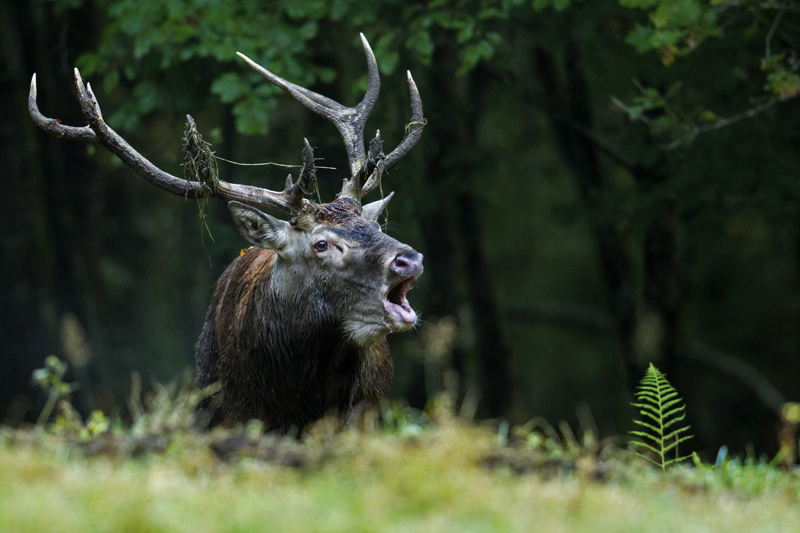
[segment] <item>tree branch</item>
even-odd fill
[[[778,415],[780,415],[781,406],[788,401],[769,381],[766,377],[753,366],[746,362],[718,348],[696,341],[688,342],[683,354],[686,359],[709,366],[735,379],[747,387],[758,397],[762,404]]]

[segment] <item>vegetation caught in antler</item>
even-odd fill
[[[661,467],[663,472],[668,466],[688,458],[690,456],[679,456],[677,445],[693,437],[688,432],[690,426],[675,427],[685,419],[685,406],[682,399],[663,374],[651,363],[635,394],[637,402],[632,405],[638,409],[642,419],[634,419],[634,423],[642,427],[643,431],[630,431],[631,435],[641,438],[632,442],[635,446],[646,449],[656,455],[655,459],[649,454],[635,453]],[[674,458],[668,458],[674,449]]]

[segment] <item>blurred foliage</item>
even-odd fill
[[[689,53],[709,37],[720,36],[722,31],[718,24],[717,8],[709,2],[698,0],[620,0],[620,4],[626,7],[643,9],[647,13],[649,24],[636,23],[633,29],[628,35],[627,42],[633,46],[640,52],[655,50],[659,52],[663,63],[669,67],[675,60],[675,56]]]

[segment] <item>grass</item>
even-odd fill
[[[539,419],[514,428],[467,423],[453,416],[445,395],[427,413],[386,405],[381,412],[366,411],[357,430],[337,431],[331,420],[321,420],[299,440],[264,435],[258,422],[237,428],[198,432],[196,404],[214,389],[196,391],[188,374],[182,382],[157,387],[142,399],[139,376],[133,375],[130,405],[133,422],[127,426],[96,411],[84,422],[68,402],[72,388],[63,382],[64,369],[55,357],[33,375],[50,399],[42,421],[57,413],[54,421],[20,429],[0,428],[0,532],[90,532],[343,531],[419,532],[598,531],[628,532],[711,531],[800,532],[800,469],[775,467],[780,461],[733,458],[721,452],[713,465],[684,461],[669,468],[655,468],[647,459],[623,449],[620,442],[597,440],[590,428],[577,437],[565,423],[557,430]],[[583,424],[592,426],[588,413]]]
[[[89,439],[56,428],[0,429],[0,531],[149,531],[348,531],[549,531],[651,531],[800,531],[800,474],[753,460],[722,459],[717,465],[678,465],[663,473],[626,451],[585,440],[580,444],[520,428],[499,448],[497,430],[440,416],[435,424],[399,423],[388,430],[364,430],[335,433],[321,427],[299,443],[259,435],[256,427],[203,433],[175,428],[160,431],[162,445],[147,446],[148,432],[115,429]]]

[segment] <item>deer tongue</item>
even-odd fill
[[[415,311],[407,304],[403,305],[393,303],[385,299],[384,304],[384,308],[392,318],[397,319],[405,323],[411,324],[415,322],[417,316]]]
[[[413,324],[416,320],[417,316],[416,312],[412,309],[406,298],[406,294],[414,285],[416,281],[416,277],[412,277],[404,279],[400,282],[391,290],[388,293],[383,301],[385,309],[390,316],[395,319],[399,318],[403,323]]]

